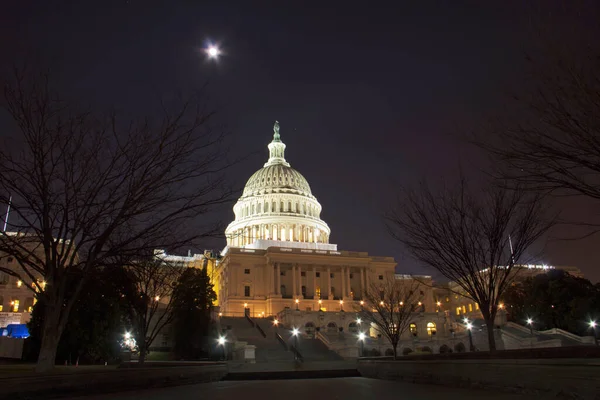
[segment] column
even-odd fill
[[[318,300],[316,297],[317,280],[316,279],[316,266],[313,266],[312,273],[313,271],[313,298],[314,300]]]
[[[276,284],[275,293],[278,295],[282,294],[280,292],[281,283],[280,279],[281,275],[280,267],[280,263],[276,263]]]
[[[297,266],[298,272],[298,295],[303,298],[302,290],[301,267],[298,263]]]
[[[361,300],[364,296],[365,288],[365,281],[364,276],[365,270],[366,269],[362,268],[360,270],[360,280],[361,278],[360,285],[360,291],[359,295],[361,298]]]
[[[331,295],[331,269],[328,265],[327,270],[327,287],[326,291],[327,295],[327,299],[330,299]]]
[[[297,297],[297,291],[296,272],[296,266],[295,263],[292,267],[292,277],[293,281],[292,284],[293,290],[292,294],[294,299],[298,298]]]
[[[275,293],[274,288],[274,264],[269,262],[268,267],[268,278],[269,288],[267,291],[267,296],[269,296],[274,293]]]
[[[341,297],[343,300],[346,296],[347,298],[346,287],[346,268],[347,267],[343,266],[341,268],[341,287],[342,287]]]
[[[347,278],[346,283],[347,281],[347,293],[350,298],[352,290],[351,286],[350,273],[351,268],[349,267],[347,267],[346,270]]]
[[[370,286],[369,271],[369,267],[365,268],[365,291],[370,291]]]

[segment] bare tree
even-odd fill
[[[437,270],[445,277],[457,283],[467,297],[475,301],[479,306],[487,326],[490,351],[496,350],[493,332],[495,318],[498,308],[499,299],[511,282],[528,250],[552,226],[553,220],[544,220],[542,198],[521,190],[506,191],[495,186],[479,191],[471,191],[463,177],[455,188],[435,192],[422,183],[417,190],[407,191],[399,200],[395,208],[385,216],[389,230],[393,237],[401,242],[413,256],[427,266]]]
[[[99,265],[110,265],[115,257],[135,257],[158,248],[174,248],[218,232],[219,226],[199,223],[197,218],[231,199],[231,192],[225,189],[221,172],[224,167],[223,134],[212,129],[213,112],[208,111],[197,96],[186,100],[178,100],[174,106],[163,105],[161,114],[155,119],[122,122],[115,114],[104,117],[86,110],[80,111],[74,104],[63,100],[51,88],[46,76],[32,77],[17,71],[15,79],[4,88],[4,105],[14,122],[14,130],[0,149],[0,201],[11,206],[7,230],[0,232],[0,251],[16,259],[21,269],[6,272],[17,276],[43,296],[46,308],[38,370],[47,370],[54,365],[57,345],[71,311],[85,282]],[[65,298],[66,288],[71,286],[73,295]]]
[[[137,341],[139,353],[139,364],[144,362],[150,346],[167,325],[171,323],[174,317],[173,302],[173,293],[179,279],[185,270],[186,266],[176,265],[159,257],[149,257],[144,260],[139,260],[126,267],[128,275],[134,288],[128,295],[133,327]]]
[[[392,346],[395,360],[397,356],[397,346],[403,334],[408,328],[414,313],[419,309],[418,284],[415,280],[397,280],[393,277],[391,277],[380,283],[372,283],[363,295],[363,301],[357,309],[357,313],[364,323],[374,327],[380,334],[388,339]]]
[[[596,200],[600,200],[600,106],[600,50],[595,42],[590,47],[584,39],[573,46],[566,44],[564,38],[555,37],[549,44],[543,43],[538,51],[527,58],[530,71],[528,83],[515,98],[509,117],[504,116],[492,122],[480,132],[475,132],[472,140],[492,155],[498,174],[508,185],[515,184],[535,190],[558,195],[582,196]],[[599,226],[591,221],[585,221],[584,225]]]

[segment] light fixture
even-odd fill
[[[131,333],[129,332],[125,332],[124,337],[127,341],[128,340],[131,338]]]
[[[246,303],[244,303],[244,308],[247,308],[248,306],[248,304]]]
[[[420,300],[418,303],[418,306],[421,306],[422,304],[422,303]]]
[[[340,305],[343,305],[343,300],[340,300],[339,304],[340,302]]]
[[[322,304],[322,300],[318,300],[318,304]]]
[[[366,335],[362,332],[360,332],[358,336],[359,341],[364,341],[366,337]]]
[[[218,344],[220,345],[224,345],[226,341],[225,338],[226,337],[220,336],[218,339]]]
[[[219,312],[218,316],[219,314],[219,317],[222,317],[222,312]]]
[[[380,305],[383,306],[384,304],[384,302],[382,301],[380,301]]]
[[[362,321],[361,318],[357,318],[356,322],[358,323],[356,324],[361,324]]]
[[[589,324],[592,329],[594,329],[597,325],[596,321],[590,321]]]
[[[528,319],[526,321],[528,325],[531,325],[533,322],[534,321],[530,318],[526,318]]]
[[[295,299],[295,303],[298,304],[299,303],[299,299]]]
[[[218,57],[221,53],[220,49],[215,45],[210,45],[206,50],[206,52],[209,58],[213,59],[217,59]]]
[[[158,302],[160,299],[160,297],[159,296],[155,296],[154,300]]]
[[[364,305],[364,301],[362,299],[360,302],[361,307],[362,306]]]
[[[292,333],[293,336],[297,336],[299,334],[299,330],[297,328],[293,328]]]
[[[273,325],[277,326],[279,323],[278,319],[274,319],[273,321]]]
[[[472,329],[472,325],[471,323],[467,323],[466,326],[466,328],[470,331]]]
[[[502,303],[501,302],[498,306],[499,309],[503,309],[504,308],[504,304]]]
[[[438,307],[441,306],[441,302],[439,301],[436,303]]]

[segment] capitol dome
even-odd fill
[[[321,206],[312,193],[309,184],[302,174],[291,167],[284,157],[286,145],[281,141],[278,122],[275,121],[273,140],[268,146],[270,157],[263,167],[254,173],[247,182],[242,195],[234,207],[235,220],[226,228],[227,245],[234,247],[265,248],[269,246],[281,246],[285,244],[274,242],[287,242],[284,246],[307,248],[325,248],[329,241],[330,230],[326,223],[320,219]]]

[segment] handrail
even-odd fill
[[[290,346],[290,347],[297,360],[301,361],[299,362],[304,362],[304,358],[303,357],[296,347],[293,345]]]
[[[253,327],[255,327],[255,323],[250,317],[248,314],[245,314],[245,317],[247,320],[252,326]]]
[[[275,336],[277,340],[281,343],[285,350],[288,351],[288,346],[284,339],[283,339],[279,333],[275,332]]]
[[[267,336],[263,329],[262,329],[258,323],[256,323],[256,327],[259,331],[263,337],[264,338],[268,337]]]

